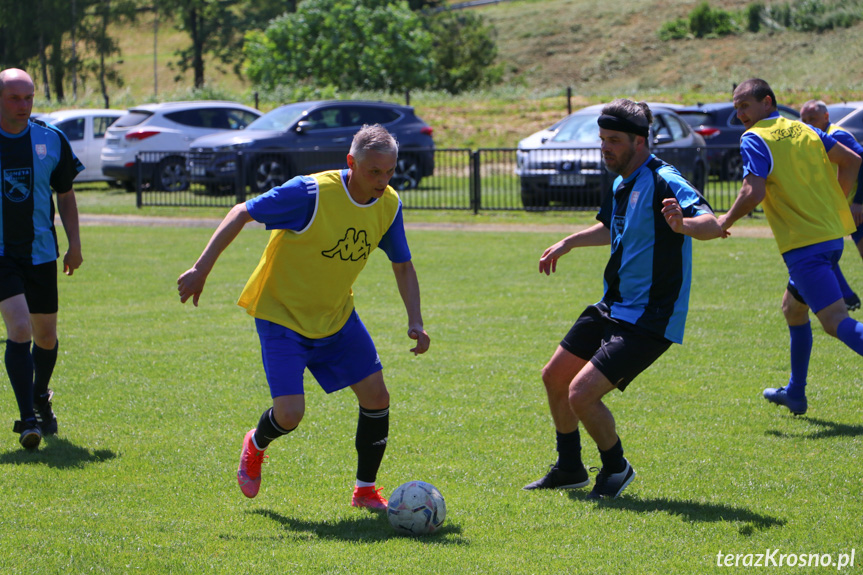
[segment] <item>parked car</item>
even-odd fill
[[[863,101],[849,101],[851,102],[845,102],[826,105],[829,116],[830,123],[836,123],[850,113],[858,109],[863,108]]]
[[[522,140],[518,145],[516,174],[520,177],[522,202],[526,208],[545,207],[552,201],[559,201],[569,204],[599,206],[603,194],[610,186],[615,176],[608,173],[602,160],[597,120],[603,107],[601,103],[578,110],[557,124],[550,136],[538,137],[539,132]],[[650,107],[654,117],[650,135],[651,151],[665,161],[673,165],[699,190],[703,190],[707,174],[707,161],[703,138],[697,134],[675,113],[673,105],[651,103]]]
[[[129,190],[133,189],[136,181],[136,162],[138,155],[143,153],[142,166],[145,181],[155,188],[168,191],[179,191],[187,188],[189,184],[186,154],[192,141],[198,137],[219,132],[243,130],[262,114],[258,110],[235,102],[217,101],[192,101],[141,105],[131,108],[108,129],[104,146],[101,153],[101,169],[105,176],[121,181]]]
[[[700,104],[681,108],[676,111],[694,130],[704,138],[707,148],[707,155],[710,167],[710,173],[718,175],[722,180],[741,180],[743,171],[742,161],[739,151],[740,138],[746,129],[737,117],[733,104],[729,102]],[[778,109],[780,115],[795,120],[799,119],[799,112],[791,107],[779,104]]]
[[[84,166],[84,170],[77,175],[76,182],[110,181],[117,181],[113,178],[103,175],[101,168],[101,150],[105,140],[106,131],[112,123],[125,114],[125,110],[103,109],[79,109],[77,110],[64,110],[40,114],[38,119],[43,122],[53,124],[65,134],[71,145],[73,151]]]
[[[853,135],[858,142],[863,142],[863,102],[849,102],[841,104],[828,105],[828,109],[830,121]],[[838,112],[839,115],[834,116],[834,112]]]
[[[399,143],[399,156],[395,174],[391,181],[393,187],[400,190],[416,188],[424,177],[432,175],[434,168],[434,154],[433,129],[416,115],[412,107],[384,102],[360,101],[309,101],[289,104],[270,111],[252,123],[240,133],[224,133],[198,138],[191,145],[190,168],[193,182],[205,184],[212,191],[232,189],[236,183],[238,158],[242,158],[246,182],[254,193],[261,193],[281,184],[296,175],[346,167],[346,156],[355,133],[365,124],[381,124],[393,134]]]

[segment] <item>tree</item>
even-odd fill
[[[406,2],[390,2],[386,0],[307,0],[299,5],[297,12],[274,19],[265,30],[247,33],[245,49],[247,75],[254,82],[268,89],[291,82],[321,87],[332,86],[344,90],[359,89],[397,91],[428,86],[433,63],[429,56],[432,46],[432,38],[422,24],[420,17],[410,10]]]
[[[239,0],[154,0],[154,6],[159,12],[173,17],[177,28],[188,33],[192,45],[176,51],[178,58],[177,65],[181,71],[193,70],[195,88],[202,88],[205,83],[205,70],[204,55],[208,53],[213,55],[223,62],[229,64],[234,62],[240,53],[243,38],[240,25],[243,19],[240,15],[245,4]]]
[[[432,13],[426,17],[426,24],[434,40],[434,46],[432,54],[434,65],[433,80],[430,87],[446,91],[453,94],[472,89],[484,87],[499,81],[503,72],[500,65],[494,66],[497,55],[497,48],[494,38],[494,29],[486,25],[481,17],[471,12],[448,10]]]

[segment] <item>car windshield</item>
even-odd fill
[[[830,122],[836,122],[844,117],[857,108],[849,106],[841,105],[828,105],[827,109],[829,116]]]
[[[678,111],[678,113],[683,120],[689,125],[694,128],[711,123],[710,116],[709,114],[700,112],[694,112]]]
[[[557,132],[550,140],[557,142],[568,142],[595,143],[600,141],[599,134],[599,128],[597,123],[598,115],[594,114],[578,114],[573,116],[563,124],[560,127]]]
[[[274,130],[283,131],[287,129],[297,121],[308,108],[308,103],[297,103],[284,106],[271,111],[260,117],[246,127],[246,130]]]

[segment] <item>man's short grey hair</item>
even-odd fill
[[[650,128],[653,122],[653,115],[647,103],[643,102],[637,102],[624,98],[620,98],[612,101],[604,106],[601,112],[604,115],[614,116],[624,120],[627,120],[638,126]],[[635,138],[635,134],[629,134],[631,141]]]
[[[819,113],[823,113],[827,112],[827,105],[824,101],[820,100],[813,100],[806,101],[801,108],[801,110],[812,108]]]
[[[385,153],[398,154],[398,143],[393,135],[388,132],[384,127],[379,124],[372,125],[364,125],[354,136],[349,153],[355,158],[359,158],[363,157],[365,152],[370,150]]]

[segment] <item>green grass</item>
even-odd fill
[[[221,257],[197,309],[177,302],[175,278],[197,258],[211,229],[87,227],[83,229],[85,264],[72,278],[61,276],[60,355],[53,383],[60,433],[35,453],[23,452],[10,432],[0,447],[0,479],[5,495],[0,505],[0,572],[5,573],[486,573],[731,573],[734,569],[716,567],[716,553],[849,553],[860,544],[860,462],[863,432],[859,417],[863,392],[858,357],[819,330],[815,331],[807,416],[795,418],[761,400],[761,388],[784,383],[788,368],[787,331],[778,308],[786,274],[772,239],[733,239],[696,244],[693,292],[685,345],[674,347],[625,392],[609,398],[627,454],[639,475],[619,501],[587,502],[584,492],[527,493],[520,487],[541,475],[554,457],[553,430],[538,372],[583,306],[599,298],[606,249],[594,247],[569,254],[552,278],[537,274],[537,257],[562,234],[542,232],[409,231],[409,238],[422,287],[425,322],[433,344],[426,356],[412,357],[403,311],[386,257],[375,254],[354,288],[358,309],[378,345],[392,397],[391,442],[377,482],[389,492],[402,482],[419,478],[435,484],[446,498],[449,516],[441,533],[420,540],[395,536],[384,517],[348,506],[355,462],[356,403],[350,391],[327,396],[309,381],[306,418],[295,433],[271,446],[259,497],[247,501],[236,487],[235,469],[242,436],[269,402],[252,320],[234,302],[263,249],[267,232],[247,229]],[[852,285],[863,286],[863,267],[849,251],[844,269]],[[18,415],[8,385],[0,402],[7,421]],[[599,465],[594,446],[585,436],[585,462]]]

